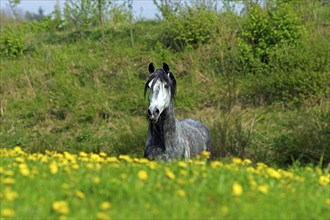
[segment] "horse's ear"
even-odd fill
[[[153,63],[150,63],[148,67],[149,73],[152,74],[155,70]]]
[[[171,72],[170,71],[169,67],[167,63],[163,62],[163,70],[167,73]]]

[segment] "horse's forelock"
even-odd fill
[[[153,79],[153,82],[151,86],[152,89],[158,79],[162,81],[160,82],[164,82],[166,83],[170,86],[171,90],[171,96],[172,100],[175,96],[176,92],[176,81],[172,72],[168,72],[170,73],[168,74],[162,69],[158,69],[153,73],[151,74],[145,85],[144,94],[145,97],[146,93],[149,84]]]

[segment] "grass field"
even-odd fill
[[[207,162],[208,153],[204,153],[198,158],[185,162],[181,161],[169,163],[149,161],[145,159],[134,158],[124,155],[117,157],[111,157],[103,153],[96,154],[81,152],[77,154],[51,152],[39,153],[27,153],[19,147],[0,149],[1,163],[0,169],[1,181],[0,185],[1,217],[5,219],[24,219],[28,218],[49,219],[137,219],[158,218],[189,219],[329,219],[330,208],[330,179],[329,168],[323,169],[312,167],[293,166],[287,169],[278,169],[270,167],[262,163],[252,164],[250,160],[234,158],[230,161],[215,161]]]

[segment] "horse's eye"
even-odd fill
[[[168,89],[169,87],[168,83],[167,85],[166,83],[165,88]]]

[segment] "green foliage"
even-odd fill
[[[25,49],[25,45],[23,31],[18,27],[5,26],[0,36],[0,53],[1,51],[0,57],[17,57],[23,55]]]
[[[164,40],[165,45],[168,45],[175,49],[181,49],[187,46],[190,47],[197,47],[208,42],[212,38],[214,37],[217,32],[217,16],[215,12],[208,9],[204,4],[198,7],[180,6],[177,13],[172,13],[166,17],[166,36]]]
[[[309,112],[302,112],[280,123],[284,123],[285,129],[279,136],[275,138],[271,149],[274,153],[272,160],[278,164],[292,164],[293,161],[298,161],[304,164],[317,164],[325,166],[330,163],[330,150],[329,146],[330,140],[330,110],[328,105],[326,107],[317,111],[313,109]]]
[[[307,39],[298,47],[288,47],[274,49],[269,55],[269,62],[267,66],[246,78],[245,83],[250,82],[244,97],[257,105],[265,103],[269,104],[276,101],[281,101],[289,105],[292,104],[302,104],[309,100],[313,100],[314,103],[319,102],[320,100],[328,98],[330,94],[329,88],[330,84],[330,74],[328,70],[330,68],[328,60],[328,52],[329,42],[321,38],[313,36],[313,39]]]
[[[250,155],[247,154],[249,149],[251,147],[251,139],[253,136],[253,128],[255,121],[254,119],[248,123],[248,128],[243,121],[243,112],[239,111],[232,110],[231,112],[219,113],[219,117],[213,121],[212,130],[212,141],[214,157],[237,156],[242,158],[246,157],[250,158]]]
[[[239,45],[242,57],[245,62],[249,62],[252,68],[256,67],[257,65],[268,64],[271,51],[277,48],[283,47],[283,45],[297,45],[304,34],[304,28],[292,4],[281,1],[277,1],[276,4],[263,8],[258,4],[252,4],[249,8],[246,14],[246,20],[243,27],[243,30],[239,39]]]

